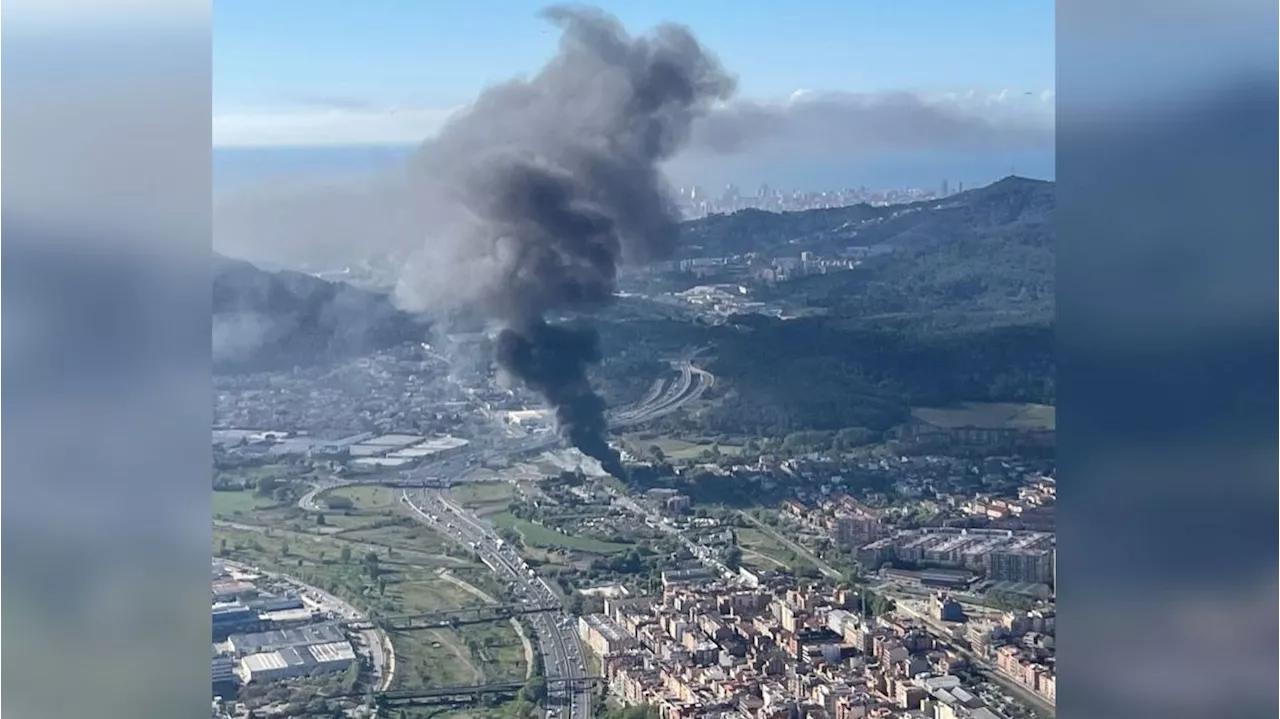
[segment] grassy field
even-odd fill
[[[490,515],[505,511],[510,503],[516,498],[517,493],[514,485],[506,482],[483,482],[460,485],[453,487],[450,491],[451,496],[464,506],[473,510],[480,515]]]
[[[355,485],[332,489],[320,496],[320,505],[325,506],[324,499],[328,497],[341,497],[349,500],[355,505],[352,509],[338,510],[324,510],[328,526],[340,528],[346,531],[352,531],[389,518],[404,514],[403,507],[399,501],[400,495],[397,490],[373,485]]]
[[[712,443],[696,443],[664,436],[643,438],[637,433],[627,435],[623,438],[640,453],[648,453],[650,446],[658,446],[666,457],[673,460],[696,460],[701,459],[702,453],[712,448]],[[736,455],[740,453],[742,448],[736,445],[720,444],[720,452],[725,455]]]
[[[1056,414],[1054,406],[1024,403],[990,403],[966,402],[954,407],[940,408],[914,408],[911,414],[918,419],[941,428],[974,427],[988,429],[1055,429]]]
[[[391,488],[371,485],[355,485],[338,488],[330,491],[328,495],[345,497],[353,502],[357,510],[377,512],[390,509],[394,511],[399,505],[399,495],[397,491]]]
[[[274,499],[255,496],[254,491],[213,491],[212,502],[212,513],[215,518],[231,520],[247,515],[257,510],[276,506]]]
[[[360,608],[386,614],[414,614],[476,606],[484,601],[438,574],[442,566],[456,567],[441,556],[439,564],[423,556],[429,548],[420,545],[415,553],[377,551],[381,582],[375,582],[361,563],[366,550],[352,550],[350,561],[341,561],[342,541],[325,536],[299,537],[214,527],[214,554],[225,549],[227,556],[265,569],[286,573],[337,594]],[[523,678],[525,670],[524,655],[518,635],[508,622],[500,622],[456,628],[399,632],[391,635],[397,658],[396,689],[471,683],[490,679]]]
[[[782,567],[793,568],[797,566],[809,564],[808,560],[802,558],[767,534],[758,529],[748,527],[736,529],[739,545],[743,551],[743,563],[759,569],[772,570]]]
[[[534,546],[570,549],[597,554],[608,554],[628,550],[632,545],[606,542],[588,537],[565,535],[548,528],[516,517],[508,513],[504,512],[492,516],[493,523],[500,528],[512,529],[519,533],[526,543]]]
[[[437,533],[424,526],[395,525],[389,526],[371,526],[366,525],[345,531],[340,535],[342,539],[381,545],[397,549],[438,554],[446,551],[451,545]]]

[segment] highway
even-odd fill
[[[490,527],[457,504],[439,489],[402,489],[401,499],[418,518],[442,533],[470,547],[490,569],[507,583],[521,602],[532,607],[563,603],[558,589],[530,569],[515,549],[506,544]],[[592,704],[590,683],[566,680],[587,676],[586,659],[577,635],[576,618],[561,610],[526,614],[536,640],[548,686],[547,702],[548,715],[554,719],[590,719]],[[693,360],[702,350],[690,350],[671,363],[677,376],[657,379],[638,403],[610,412],[610,426],[615,429],[636,425],[673,413],[714,386],[714,375],[693,365]],[[516,457],[548,450],[562,443],[560,436],[550,433],[517,439],[500,438],[495,442],[479,442],[432,463],[403,471],[402,476],[410,482],[420,482],[447,488],[476,467],[499,456]],[[369,627],[361,632],[378,676],[377,690],[388,691],[395,673],[395,654],[385,635],[362,618],[354,607],[323,591],[282,575],[275,575],[300,585],[304,592],[351,623]],[[704,562],[724,574],[730,571],[703,550],[622,493],[612,492],[620,505],[647,518],[651,524],[678,537]],[[315,513],[327,510],[320,496],[331,489],[360,482],[333,478],[313,483],[297,501],[298,508]],[[254,531],[269,531],[264,527],[223,522],[226,526]]]
[[[486,565],[508,583],[520,601],[533,605],[562,602],[559,591],[528,567],[516,549],[505,543],[491,527],[457,504],[442,489],[402,489],[401,499],[418,518],[442,533],[472,548]],[[549,714],[562,719],[590,719],[592,701],[589,687],[576,683],[556,683],[552,681],[586,675],[585,657],[577,635],[576,618],[563,611],[529,614],[547,680]],[[714,375],[691,364],[701,349],[684,352],[672,365],[679,374],[673,379],[657,380],[639,403],[610,413],[610,426],[616,429],[646,422],[676,411],[714,385]],[[559,436],[549,434],[519,439],[505,439],[481,448],[477,442],[465,450],[430,464],[407,470],[403,475],[411,482],[429,482],[447,488],[475,467],[501,455],[513,457],[549,449],[561,443]],[[724,574],[729,570],[694,544],[680,537],[698,556]],[[657,522],[648,512],[621,493],[614,493],[620,504]],[[315,504],[316,491],[309,496],[307,504]],[[658,525],[679,536],[672,527]]]
[[[437,489],[402,490],[402,500],[421,519],[446,535],[472,548],[486,565],[510,585],[522,602],[532,605],[559,604],[561,600],[558,592],[544,579],[531,570],[514,548],[507,544],[486,525]],[[562,610],[527,615],[535,635],[548,681],[586,675],[585,658],[577,636],[575,619]],[[565,719],[590,719],[591,695],[588,687],[549,684],[547,705],[553,708],[562,707]]]
[[[663,385],[660,389],[656,384],[640,402],[630,407],[622,408],[610,413],[610,425],[615,428],[620,428],[649,421],[676,411],[687,402],[698,399],[708,389],[714,386],[714,375],[693,365],[692,360],[699,351],[689,351],[673,364],[679,375],[675,380],[663,381]]]

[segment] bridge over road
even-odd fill
[[[378,707],[436,704],[462,705],[478,703],[487,698],[497,698],[501,699],[513,697],[525,686],[525,682],[495,682],[485,684],[436,687],[383,691],[373,695]],[[601,676],[576,676],[546,679],[548,688],[560,688],[576,690],[590,689],[605,682]],[[359,696],[358,693],[331,695],[335,698],[346,696]]]
[[[370,628],[375,625],[386,630],[400,631],[444,628],[506,620],[518,616],[559,611],[563,608],[558,605],[541,605],[506,604],[502,605],[480,605],[460,609],[419,614],[395,615],[385,616],[367,620],[357,620],[346,622],[347,627],[353,629]]]

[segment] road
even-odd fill
[[[308,511],[321,512],[328,509],[319,502],[319,495],[329,490],[350,484],[350,482],[334,479],[330,480],[311,483],[309,491],[300,497],[297,504],[300,508]]]
[[[560,592],[528,566],[515,549],[499,538],[492,528],[452,501],[441,489],[402,489],[402,500],[418,518],[442,533],[472,548],[486,565],[508,583],[514,593],[526,603],[561,602]],[[714,384],[714,375],[691,364],[701,349],[684,352],[672,366],[680,373],[675,379],[657,382],[640,403],[610,413],[610,426],[618,428],[644,423],[679,410],[684,404],[698,398]],[[447,488],[476,467],[501,455],[509,458],[550,449],[562,442],[557,435],[543,435],[516,439],[500,439],[494,442],[479,442],[435,462],[406,470],[402,475],[406,480]],[[586,675],[586,661],[577,635],[575,618],[563,611],[533,614],[529,617],[548,680]],[[590,719],[592,704],[589,687],[548,686],[548,706],[563,709],[562,719]],[[324,488],[316,487],[299,503],[304,509],[318,510],[317,496]],[[648,516],[642,507],[619,493],[621,504]],[[723,572],[730,571],[708,554],[704,559]],[[702,548],[680,536],[699,557],[706,553]],[[665,528],[679,536],[673,528]]]
[[[391,548],[403,559],[422,560],[425,566],[441,563],[460,565],[468,564],[468,560],[457,557],[377,543],[367,542],[348,538],[337,533],[324,533],[300,531],[274,526],[241,523],[214,519],[213,527],[256,533],[284,538],[290,537],[298,541],[309,541],[315,543],[333,543],[344,544],[358,550],[382,553]]]
[[[810,550],[779,533],[773,528],[746,512],[739,509],[740,515],[759,529],[781,543],[799,556],[806,559],[816,566],[823,575],[830,579],[839,581],[843,579],[843,575],[818,557]]]
[[[287,583],[297,588],[302,596],[310,600],[322,609],[338,616],[347,621],[357,621],[367,619],[357,608],[345,601],[321,589],[305,583],[290,575],[266,570],[235,561],[219,558],[218,562],[243,571],[256,573]],[[363,642],[369,652],[376,679],[376,691],[384,691],[391,685],[395,671],[394,652],[390,650],[390,641],[381,630],[373,629],[361,631]]]
[[[674,367],[680,373],[675,380],[664,383],[664,388],[655,392],[652,388],[641,402],[630,407],[622,408],[610,413],[610,423],[612,427],[619,428],[646,422],[677,411],[685,404],[701,397],[704,392],[714,386],[714,375],[693,365],[692,361],[697,351],[687,353],[674,363]]]
[[[562,600],[551,584],[531,570],[515,549],[498,537],[491,528],[452,500],[439,489],[402,490],[402,501],[423,521],[450,537],[469,546],[491,570],[504,580],[521,601],[532,604],[558,603]],[[550,680],[586,675],[585,657],[576,632],[576,621],[564,611],[533,614],[529,617],[543,662],[545,676]],[[566,719],[590,719],[591,697],[589,689],[549,686],[547,705],[563,707]]]
[[[706,566],[727,579],[732,578],[738,574],[721,562],[715,555],[714,551],[697,543],[686,536],[660,514],[641,505],[614,488],[605,486],[604,490],[612,496],[615,504],[645,519],[648,526],[668,534],[680,541],[690,552]]]
[[[895,610],[920,621],[930,628],[940,644],[966,658],[983,676],[1040,713],[1052,719],[1056,716],[1056,709],[1054,705],[1019,683],[999,672],[993,664],[951,639],[950,629],[917,606],[918,600],[910,599],[904,596],[887,595],[895,600]]]

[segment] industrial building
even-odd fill
[[[255,596],[257,592],[256,586],[250,582],[238,579],[223,579],[212,583],[212,601],[216,603],[231,602],[244,598]]]
[[[383,435],[347,447],[354,467],[369,468],[405,466],[429,457],[440,457],[470,444],[468,440],[448,435],[430,438],[412,435]]]
[[[303,609],[305,605],[300,597],[294,595],[274,596],[263,596],[245,600],[244,604],[250,608],[261,613],[267,613]]]
[[[228,641],[236,654],[243,655],[262,653],[292,647],[317,645],[345,641],[346,637],[341,627],[333,623],[325,623],[302,626],[290,629],[281,629],[264,632],[232,636]]]
[[[212,679],[212,696],[234,697],[237,689],[237,678],[235,672],[236,663],[233,657],[219,656],[215,655],[212,659],[211,667]]]
[[[346,670],[356,659],[355,651],[349,641],[339,641],[302,647],[290,646],[272,651],[252,654],[241,659],[239,665],[239,677],[246,684],[257,681],[273,681],[295,677]]]
[[[212,618],[212,637],[214,641],[220,641],[235,633],[250,632],[258,631],[262,625],[259,613],[247,606],[238,602],[214,604],[211,612]]]

